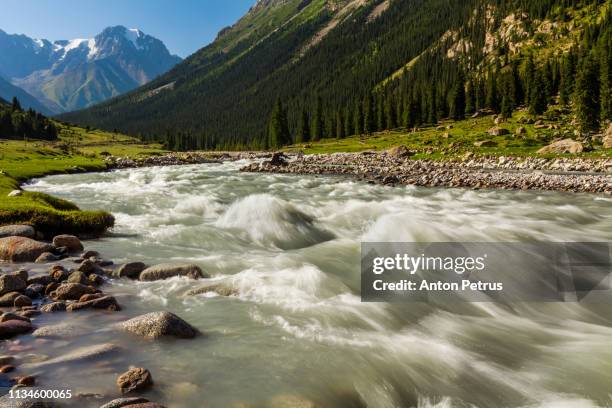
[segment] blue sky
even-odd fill
[[[108,26],[121,25],[131,28],[137,28],[163,41],[172,53],[185,57],[211,42],[221,28],[232,24],[237,20],[254,4],[256,0],[93,0],[1,0],[0,28],[8,33],[25,34],[34,38],[45,38],[52,41],[62,39],[91,38]]]

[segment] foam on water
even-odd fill
[[[175,312],[205,332],[207,337],[182,345],[146,346],[143,351],[133,350],[131,358],[170,378],[189,371],[192,382],[207,390],[180,394],[161,385],[153,399],[177,407],[199,406],[204,398],[210,407],[226,407],[238,401],[259,404],[278,394],[302,395],[326,406],[343,406],[347,393],[371,407],[593,407],[609,405],[612,376],[612,322],[610,306],[586,307],[579,304],[404,304],[361,303],[359,291],[360,241],[610,241],[612,228],[610,198],[588,195],[506,191],[478,191],[374,186],[341,178],[239,173],[241,162],[210,165],[121,170],[110,173],[47,177],[32,184],[29,189],[55,194],[74,201],[82,208],[105,208],[117,216],[116,236],[87,244],[115,261],[142,260],[149,264],[171,261],[196,262],[214,278],[204,283],[176,277],[162,282],[116,282],[106,290],[116,295],[128,315],[164,308]],[[205,284],[221,284],[233,290],[229,297],[211,292],[190,298],[184,293]],[[98,341],[124,341],[109,334],[94,332]],[[62,373],[58,378],[79,383],[78,378]],[[126,339],[127,349],[134,343]]]

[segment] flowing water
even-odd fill
[[[52,357],[86,344],[115,343],[124,350],[104,361],[83,366],[49,365],[40,369],[43,382],[79,392],[116,395],[115,377],[132,364],[150,368],[157,385],[144,396],[171,407],[213,407],[250,406],[301,407],[295,399],[312,400],[322,407],[603,407],[612,404],[612,305],[588,306],[577,304],[517,304],[510,307],[487,303],[468,303],[452,305],[360,303],[360,241],[609,241],[612,236],[612,200],[608,197],[541,192],[484,191],[375,186],[343,178],[239,173],[242,162],[235,163],[122,170],[108,173],[53,176],[38,180],[27,188],[69,199],[85,209],[107,209],[117,216],[114,235],[86,244],[116,262],[141,260],[149,264],[172,261],[196,262],[233,295],[184,296],[187,291],[203,284],[181,278],[155,282],[115,281],[103,289],[115,295],[125,309],[118,313],[82,312],[69,319],[88,330],[60,340],[37,341],[35,351]],[[192,340],[146,341],[111,330],[112,323],[154,310],[172,310],[206,334]],[[24,340],[19,346],[26,348],[36,340]],[[66,321],[61,313],[52,319]]]

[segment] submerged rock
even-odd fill
[[[0,323],[0,339],[8,339],[16,336],[22,334],[27,333],[33,330],[33,328],[30,322],[18,320],[11,320]]]
[[[113,296],[104,296],[102,297],[82,302],[71,303],[66,307],[66,311],[77,311],[90,308],[99,309],[104,309],[110,311],[117,311],[121,310],[121,308]]]
[[[99,407],[102,408],[120,408],[128,406],[132,406],[136,404],[141,404],[150,402],[146,398],[135,397],[133,398],[122,398],[116,399],[105,404]]]
[[[131,279],[138,279],[141,272],[148,267],[142,262],[132,262],[122,265],[112,276],[119,278],[125,277]]]
[[[53,238],[53,245],[56,247],[65,247],[71,252],[82,251],[84,248],[80,240],[76,236],[72,235],[58,235]]]
[[[25,364],[21,366],[24,368],[31,368],[76,362],[85,361],[102,357],[120,351],[120,347],[109,343],[87,346],[75,349],[75,350],[64,354],[55,358],[40,362]]]
[[[54,262],[60,259],[60,256],[58,256],[50,252],[43,252],[35,261],[35,263],[47,263]]]
[[[95,293],[96,290],[92,287],[77,283],[63,283],[53,291],[50,295],[53,299],[58,300],[77,300],[85,294],[91,293]]]
[[[152,377],[150,373],[147,369],[143,368],[132,368],[119,376],[116,381],[117,385],[122,393],[125,394],[135,391],[143,390],[153,385],[153,381]]]
[[[0,238],[16,236],[24,237],[29,238],[33,238],[36,236],[36,232],[34,228],[28,225],[8,225],[0,227]]]
[[[169,312],[162,311],[150,313],[136,317],[127,321],[120,323],[119,327],[126,331],[146,338],[155,339],[164,336],[172,336],[180,338],[192,338],[196,336],[197,330],[179,317]]]
[[[186,296],[195,296],[212,292],[214,292],[222,296],[235,296],[239,294],[238,289],[233,287],[229,284],[224,282],[220,282],[216,283],[213,283],[193,289],[192,289],[185,293]]]
[[[139,279],[142,281],[149,281],[162,280],[177,276],[183,276],[195,279],[210,277],[204,274],[199,266],[192,264],[159,264],[147,268],[140,273]]]
[[[53,248],[51,245],[33,240],[25,237],[11,236],[12,237],[0,238],[0,259],[1,259],[13,262],[34,262],[43,252],[52,252]]]
[[[82,326],[83,325],[68,323],[59,323],[59,324],[44,326],[37,329],[32,333],[33,336],[38,337],[52,337],[67,338],[81,335],[86,333],[87,329]]]

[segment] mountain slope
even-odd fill
[[[122,26],[108,28],[92,39],[80,39],[50,42],[46,40],[34,40],[22,35],[9,35],[0,31],[0,70],[15,85],[25,90],[37,98],[51,111],[58,112],[83,108],[121,94],[144,84],[163,73],[181,61],[179,57],[171,55],[162,42],[136,29],[128,29]]]
[[[304,116],[314,127],[315,138],[363,132],[364,116],[380,130],[402,125],[436,122],[436,118],[448,116],[454,108],[453,92],[471,82],[484,89],[488,78],[495,83],[495,89],[503,89],[506,71],[517,64],[524,64],[529,53],[550,58],[557,76],[561,57],[573,47],[579,49],[583,40],[592,45],[608,32],[610,2],[550,0],[261,0],[234,26],[223,30],[215,41],[148,85],[90,109],[63,115],[63,119],[158,139],[170,132],[194,147],[265,147],[268,142],[267,123],[276,99],[280,98],[286,108],[290,131],[297,141]],[[477,108],[501,109],[494,98],[490,102],[495,106],[486,106],[484,95]],[[544,59],[539,59],[536,68],[543,69]],[[512,109],[522,101],[512,101]],[[546,91],[557,91],[557,85]],[[418,107],[419,115],[411,116]]]
[[[7,101],[11,101],[13,97],[17,97],[19,100],[23,108],[27,109],[31,108],[35,110],[44,114],[48,114],[51,112],[34,97],[22,89],[13,85],[2,77],[0,77],[0,97]]]

